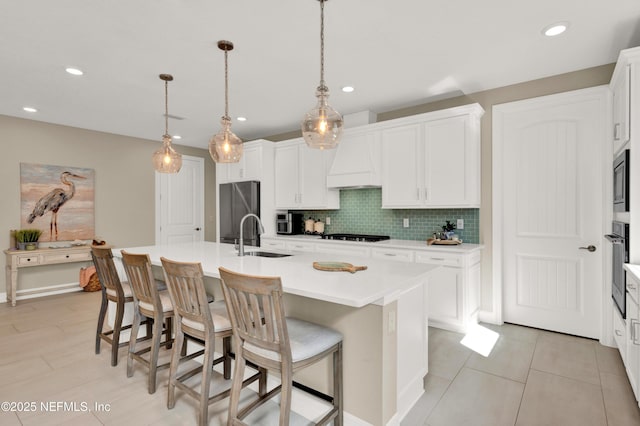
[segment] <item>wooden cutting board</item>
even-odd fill
[[[366,270],[368,266],[355,266],[349,263],[341,262],[313,262],[313,267],[318,270],[327,271],[346,271],[352,273],[359,271]]]

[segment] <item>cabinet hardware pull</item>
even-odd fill
[[[418,188],[416,188],[416,199],[419,200],[420,198],[420,189]]]
[[[627,286],[628,289],[632,290],[636,290],[636,287],[632,284],[628,283]]]
[[[386,257],[387,256],[397,256],[396,254],[392,253],[384,253]]]
[[[620,337],[622,336],[622,332],[621,331],[616,329],[615,332],[616,335]]]
[[[595,252],[597,250],[595,246],[594,245],[590,245],[586,247],[579,247],[579,249],[589,250],[587,251],[591,252]]]
[[[435,260],[442,261],[446,260],[445,258],[441,258],[431,257],[431,260]]]
[[[428,189],[426,188],[424,188],[424,196],[425,202],[428,198]]]
[[[619,140],[620,138],[620,131],[621,123],[615,123],[614,128],[614,140]]]

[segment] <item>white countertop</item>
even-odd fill
[[[234,271],[249,274],[281,277],[284,292],[354,307],[360,307],[370,304],[384,305],[395,300],[405,291],[425,281],[431,271],[439,267],[434,265],[389,261],[351,256],[319,253],[289,252],[292,256],[280,258],[269,258],[253,256],[238,257],[233,245],[208,242],[188,243],[125,248],[126,251],[134,253],[148,253],[153,264],[161,266],[160,256],[176,261],[201,262],[205,276],[219,278],[218,267],[223,266]],[[367,270],[354,273],[318,271],[311,266],[314,261],[336,261],[368,266]],[[114,256],[121,257],[120,249],[113,249]],[[256,247],[245,247],[246,251],[261,250]],[[284,251],[268,249],[274,253]]]
[[[309,241],[325,243],[334,243],[360,246],[365,245],[371,247],[408,249],[413,250],[436,251],[443,251],[459,253],[470,253],[484,248],[484,245],[463,243],[459,245],[427,245],[426,240],[405,240],[393,239],[376,242],[362,242],[335,240],[327,240],[323,239],[318,235],[265,235],[261,238],[272,238],[295,241]]]
[[[637,279],[635,280],[640,280],[640,265],[634,264],[624,264],[624,269],[631,273]]]

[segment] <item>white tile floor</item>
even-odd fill
[[[402,426],[515,425],[633,425],[640,426],[640,411],[636,405],[617,350],[605,347],[594,341],[511,325],[490,327],[501,335],[488,358],[484,358],[459,343],[463,335],[437,329],[430,329],[429,373],[425,380],[426,392],[402,422]],[[65,295],[20,301],[15,308],[0,303],[0,400],[17,403],[36,402],[36,410],[7,411],[0,405],[0,425],[148,425],[193,425],[196,421],[196,407],[191,398],[179,397],[175,409],[166,409],[166,369],[158,373],[158,391],[150,396],[146,390],[146,370],[137,367],[133,378],[126,378],[126,349],[120,349],[120,361],[117,367],[111,367],[106,345],[99,356],[94,354],[94,337],[100,293],[74,293]],[[226,399],[210,406],[210,425],[226,424]],[[108,404],[109,411],[93,409],[96,403]],[[75,403],[75,406],[56,406],[57,402]],[[49,411],[44,410],[41,403],[49,403]],[[81,403],[87,403],[91,411],[84,410]]]
[[[490,355],[485,358],[459,343],[464,335],[438,329],[430,329],[429,354],[429,373],[425,380],[425,393],[402,422],[403,426],[427,425],[431,426],[484,425],[490,426],[517,425],[582,426],[587,425],[640,426],[640,410],[634,398],[617,349],[602,346],[597,341],[524,327],[507,324],[503,326],[483,325],[499,333],[499,337]]]

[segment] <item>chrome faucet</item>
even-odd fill
[[[253,217],[256,219],[258,226],[258,233],[260,234],[264,233],[264,228],[259,217],[253,213],[249,213],[242,218],[240,222],[240,235],[238,252],[238,256],[243,256],[245,255],[244,251],[243,228],[244,221],[249,217]]]

